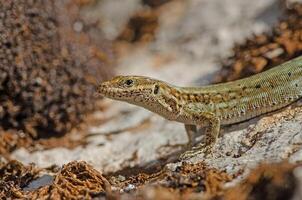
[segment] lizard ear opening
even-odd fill
[[[156,96],[159,92],[159,87],[160,86],[156,85],[155,84],[153,92]]]

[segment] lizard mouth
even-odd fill
[[[104,97],[115,99],[120,98],[122,98],[121,93],[123,92],[118,90],[120,89],[112,87],[109,82],[104,82],[100,84],[97,88],[97,93]]]

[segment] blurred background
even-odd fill
[[[302,54],[302,1],[278,0],[135,0],[53,0],[49,1],[35,0],[0,0],[0,156],[3,163],[15,159],[25,164],[34,163],[40,168],[56,165],[60,166],[74,160],[85,160],[97,169],[109,174],[149,164],[161,166],[169,161],[168,157],[177,152],[187,139],[182,125],[167,121],[143,109],[98,97],[95,88],[97,84],[116,75],[141,75],[153,77],[178,85],[202,85],[234,80],[261,72]]]

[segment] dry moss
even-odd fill
[[[293,173],[294,168],[298,166],[284,162],[283,163],[273,164],[263,164],[258,167],[252,171],[248,177],[236,186],[226,191],[223,199],[230,200],[251,200],[264,199],[269,200],[288,199],[292,199],[294,193],[297,188],[298,184],[297,180]]]
[[[302,55],[302,4],[296,3],[285,9],[285,15],[281,21],[274,27],[270,33],[265,33],[254,36],[246,40],[246,42],[242,44],[237,44],[233,49],[234,55],[223,61],[223,66],[220,72],[217,76],[215,82],[223,82],[230,81],[249,76],[260,72],[266,70],[300,55]]]
[[[90,199],[96,196],[105,196],[107,191],[109,194],[111,190],[109,182],[103,177],[101,173],[94,169],[89,165],[85,162],[81,161],[82,162],[71,162],[63,166],[60,172],[56,176],[53,183],[49,186],[45,186],[37,190],[31,192],[27,194],[30,199]]]
[[[22,187],[26,186],[32,180],[37,177],[38,171],[33,165],[25,166],[21,163],[17,161],[11,161],[7,163],[0,163],[0,197],[1,199],[14,198],[23,198],[25,197],[22,191]]]
[[[64,1],[45,1],[39,0],[35,1],[19,0],[8,1],[0,0],[0,115],[0,126],[5,130],[11,129],[22,130],[34,138],[46,137],[58,134],[63,134],[83,119],[84,114],[95,108],[94,85],[97,79],[101,80],[107,76],[109,70],[105,68],[108,61],[107,52],[89,44],[89,36],[84,33],[75,33],[72,29],[76,14],[75,3]],[[98,77],[92,76],[94,73]]]

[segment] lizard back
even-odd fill
[[[288,105],[302,97],[302,56],[256,75],[235,81],[199,87],[177,87],[183,101],[197,111],[213,112],[221,120],[221,124],[230,124],[239,122],[279,109]]]

